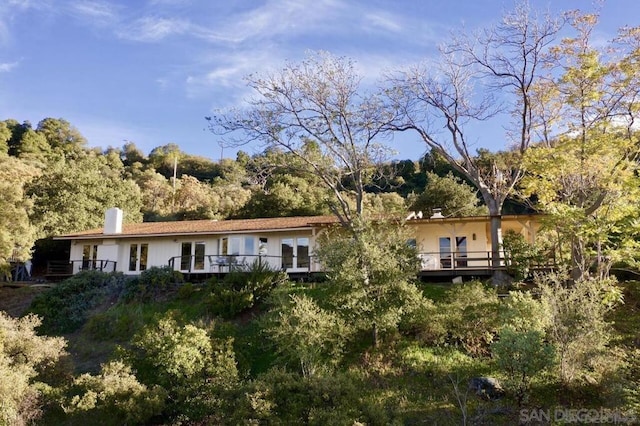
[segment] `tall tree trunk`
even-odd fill
[[[505,272],[502,263],[502,257],[501,253],[502,247],[502,213],[501,215],[502,204],[488,191],[481,191],[489,212],[490,220],[491,257],[492,279],[492,283],[497,286],[502,286],[510,283],[511,279]]]

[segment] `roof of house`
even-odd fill
[[[122,233],[114,234],[103,234],[103,227],[54,237],[54,239],[64,240],[115,237],[119,238],[126,237],[187,235],[199,233],[209,234],[262,231],[272,232],[280,230],[309,229],[315,226],[339,223],[336,216],[327,216],[289,217],[232,220],[198,220],[163,222],[150,222],[130,224],[123,224]]]
[[[332,215],[324,216],[309,216],[228,220],[202,220],[159,222],[148,222],[123,225],[122,233],[116,234],[104,234],[103,228],[99,228],[53,237],[57,240],[68,240],[106,238],[127,238],[157,236],[174,236],[178,235],[235,233],[260,231],[265,232],[272,232],[290,230],[310,229],[316,227],[337,224],[339,219]],[[413,219],[406,222],[410,224],[433,223],[442,222],[446,223],[461,222],[489,222],[489,216],[474,216],[472,217],[456,217]],[[529,220],[540,215],[534,214],[522,214],[518,215],[503,215],[502,220]]]

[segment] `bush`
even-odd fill
[[[187,421],[197,421],[220,409],[221,402],[220,393],[236,384],[238,376],[231,340],[214,339],[210,335],[211,330],[192,324],[183,324],[169,313],[145,328],[132,339],[131,348],[126,357],[138,373],[138,378],[147,386],[159,385],[167,391],[168,397],[167,411],[169,415]],[[209,328],[214,328],[212,323]]]
[[[142,272],[139,277],[135,277],[128,282],[121,298],[125,301],[130,301],[134,300],[142,302],[165,300],[169,294],[177,289],[178,285],[184,282],[184,278],[181,272],[174,270],[168,266],[162,267],[152,267]]]
[[[374,403],[365,402],[362,389],[364,385],[355,381],[349,374],[341,373],[325,376],[321,375],[306,377],[279,369],[273,369],[263,374],[239,391],[234,404],[230,409],[224,424],[295,424],[318,425],[352,425],[357,424],[386,425],[391,423],[393,413],[389,413]]]
[[[610,323],[606,320],[606,316],[620,301],[621,293],[612,280],[582,280],[570,285],[564,276],[550,275],[538,280],[542,301],[549,307],[550,323],[547,339],[555,346],[558,357],[558,375],[561,382],[566,385],[577,384],[597,384],[605,377],[613,373],[620,365],[620,361],[609,346],[613,331]]]
[[[15,425],[31,423],[41,416],[40,395],[37,381],[39,372],[50,369],[64,354],[65,340],[59,337],[46,337],[38,336],[35,331],[40,324],[39,318],[32,314],[20,319],[13,319],[0,310],[0,424],[7,425]]]
[[[102,303],[109,297],[117,297],[125,287],[126,277],[120,273],[105,273],[97,271],[83,271],[60,283],[55,287],[36,296],[30,307],[30,311],[40,316],[42,320],[41,331],[48,334],[58,334],[74,332],[82,326],[87,319],[89,311]]]
[[[449,291],[445,302],[436,304],[436,312],[432,319],[431,323],[427,324],[421,334],[423,338],[427,339],[427,343],[438,344],[451,344],[461,346],[468,353],[472,355],[487,355],[489,351],[489,346],[497,333],[500,326],[499,314],[500,310],[500,303],[495,288],[486,287],[479,281],[456,285]]]
[[[233,271],[226,275],[220,283],[214,278],[209,281],[210,294],[208,304],[212,314],[221,316],[225,318],[232,318],[242,312],[253,307],[257,303],[265,298],[277,286],[289,280],[286,273],[272,269],[264,262],[255,261],[243,269]]]
[[[276,344],[277,352],[287,360],[296,362],[304,376],[312,376],[322,369],[329,369],[335,366],[340,362],[344,346],[349,334],[346,324],[336,315],[317,306],[313,300],[304,295],[298,296],[292,295],[289,301],[275,307],[267,321],[266,332]]]
[[[519,407],[527,400],[531,379],[543,370],[553,365],[554,357],[554,347],[544,342],[544,334],[538,330],[516,331],[508,326],[500,330],[498,341],[492,344],[491,349],[497,365],[504,372],[506,388],[514,393]]]
[[[64,411],[69,417],[69,421],[74,424],[97,424],[106,425],[143,424],[162,412],[166,395],[165,391],[159,386],[148,387],[140,383],[133,374],[129,366],[120,361],[114,361],[102,366],[100,375],[83,374],[76,379],[63,403]]]
[[[523,235],[519,234],[512,230],[507,230],[503,236],[503,247],[505,254],[505,262],[507,266],[507,272],[517,280],[520,281],[528,278],[532,267],[540,264],[545,260],[537,247],[527,242]]]

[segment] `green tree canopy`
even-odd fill
[[[15,258],[21,261],[25,261],[31,257],[31,251],[36,235],[35,229],[30,222],[28,214],[31,206],[30,200],[25,195],[25,187],[40,173],[38,169],[29,165],[17,158],[1,154],[0,156],[0,266],[6,263],[9,258]]]
[[[60,159],[52,164],[28,186],[28,194],[34,204],[30,217],[33,224],[37,227],[39,238],[100,227],[103,225],[105,209],[117,206],[124,210],[126,222],[139,222],[142,218],[141,209],[142,205],[140,189],[133,181],[124,179],[124,167],[118,158],[91,154],[76,160],[70,159]]]
[[[418,211],[422,211],[426,217],[431,216],[436,208],[442,209],[442,214],[446,217],[455,217],[474,216],[488,213],[485,206],[479,206],[480,201],[477,196],[477,191],[472,187],[450,173],[443,177],[438,176],[435,173],[427,172],[427,184],[424,191],[413,199],[411,205],[411,210]]]

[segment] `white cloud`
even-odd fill
[[[18,66],[19,63],[17,62],[14,62],[10,63],[0,63],[0,72],[9,72],[11,71]]]
[[[147,16],[136,20],[126,27],[118,30],[118,34],[121,38],[143,42],[155,42],[160,41],[170,36],[184,34],[191,26],[190,22],[179,19],[173,19],[158,17]]]
[[[339,17],[341,12],[345,7],[335,0],[308,0],[304,1],[290,0],[269,0],[263,6],[236,16],[228,24],[221,27],[220,34],[224,34],[226,38],[239,43],[249,39],[263,38],[271,38],[277,35],[284,35],[289,37],[302,33],[325,33]]]
[[[86,0],[72,3],[70,7],[70,13],[74,16],[88,23],[99,25],[106,25],[114,23],[118,18],[117,9],[111,4],[106,2]]]
[[[388,13],[382,12],[376,12],[372,13],[366,13],[364,16],[364,20],[365,24],[374,28],[389,32],[395,33],[399,33],[403,31],[403,26],[400,20]]]

